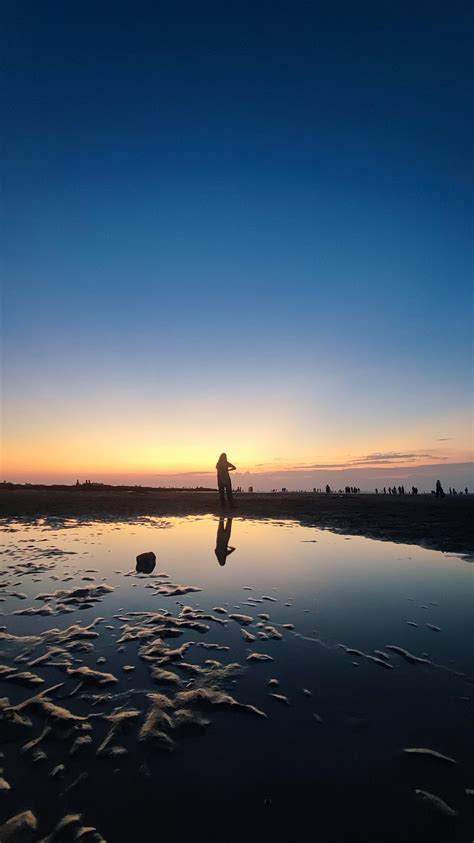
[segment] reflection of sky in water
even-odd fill
[[[466,625],[471,618],[474,567],[463,559],[412,546],[374,541],[359,537],[348,538],[329,532],[303,527],[291,522],[270,522],[233,519],[230,543],[235,549],[223,567],[219,565],[215,553],[218,518],[175,518],[142,524],[116,524],[98,523],[58,530],[48,528],[40,534],[33,528],[3,534],[3,544],[14,544],[21,550],[21,539],[48,538],[43,547],[56,545],[65,550],[74,550],[77,556],[60,558],[52,574],[79,569],[98,569],[93,575],[99,583],[103,577],[119,588],[100,605],[100,615],[110,606],[136,610],[174,602],[177,598],[149,599],[141,579],[114,574],[134,570],[136,554],[152,549],[158,559],[154,573],[167,572],[172,581],[199,586],[203,591],[178,598],[185,603],[207,609],[226,602],[245,607],[245,601],[264,594],[278,598],[276,603],[264,602],[274,622],[296,622],[299,631],[309,635],[316,628],[321,637],[352,644],[356,647],[376,647],[391,642],[436,654],[449,653],[459,659],[467,637]],[[33,595],[44,590],[50,576],[42,574],[42,583],[34,584],[24,578],[20,590]],[[14,624],[23,630],[33,624],[50,625],[50,619],[15,618]],[[441,626],[443,634],[436,635],[424,625],[428,622]],[[72,583],[53,582],[54,588],[68,588]],[[407,626],[407,619],[419,623],[419,629]],[[94,615],[92,610],[81,613],[84,620]],[[252,591],[242,590],[242,586],[252,586]]]
[[[218,817],[234,793],[244,806],[258,793],[258,805],[267,794],[283,806],[290,787],[302,793],[316,786],[329,806],[342,797],[362,819],[368,810],[368,791],[377,799],[381,818],[386,809],[413,812],[410,795],[418,786],[443,796],[449,803],[459,804],[459,792],[473,784],[462,765],[466,756],[465,735],[472,691],[467,681],[452,671],[473,672],[471,648],[473,637],[472,589],[474,568],[466,560],[411,546],[346,537],[292,523],[233,519],[228,545],[236,548],[221,567],[215,553],[219,520],[210,516],[138,523],[91,523],[65,529],[14,525],[15,531],[0,534],[3,569],[11,562],[32,559],[34,550],[55,546],[78,555],[58,557],[54,568],[38,575],[40,583],[28,577],[13,578],[16,590],[29,596],[88,583],[80,578],[92,575],[99,584],[103,578],[117,589],[92,609],[51,617],[21,617],[8,613],[40,602],[8,598],[1,605],[8,630],[24,634],[107,617],[115,630],[101,626],[93,654],[77,654],[93,668],[100,653],[107,655],[107,669],[116,673],[124,687],[150,687],[147,666],[136,659],[136,645],[128,644],[124,653],[116,652],[121,623],[112,617],[116,612],[167,609],[175,614],[183,603],[208,611],[217,606],[256,617],[260,612],[270,615],[270,623],[282,629],[283,640],[244,641],[237,623],[212,627],[204,637],[188,631],[177,641],[198,640],[229,645],[230,652],[193,651],[194,663],[210,657],[245,664],[250,650],[273,655],[274,662],[249,666],[235,686],[235,697],[265,710],[269,720],[256,722],[234,715],[217,715],[210,731],[167,760],[168,802],[174,804],[173,784],[178,787],[186,763],[186,775],[194,777],[193,797],[208,805]],[[409,770],[394,759],[402,746],[430,746],[463,762],[454,776],[441,769]],[[368,660],[347,655],[338,643],[369,653],[394,643],[418,655],[428,654],[434,665],[411,665],[392,653],[393,670],[384,670]],[[156,596],[148,586],[164,571],[174,583],[199,586],[202,591],[177,597]],[[136,555],[151,550],[158,557],[152,576],[123,576],[134,569]],[[292,708],[282,707],[268,696],[268,679],[278,677],[281,691],[289,697]],[[294,794],[282,815],[277,808],[271,823],[285,823],[294,807]],[[13,699],[24,699],[24,690],[1,685],[2,691]],[[208,787],[203,794],[200,779],[205,748]],[[131,805],[140,798],[130,785],[125,797]],[[265,595],[276,599],[251,606],[247,602]],[[120,667],[135,663],[135,674],[125,676]],[[226,786],[218,773],[220,763],[226,763]],[[70,583],[50,578],[74,573]],[[313,712],[323,717],[323,725],[314,725]],[[278,625],[294,623],[296,635]],[[427,628],[427,622],[442,628],[439,633]],[[100,810],[87,799],[88,811]],[[98,816],[103,834],[107,820]],[[312,698],[304,697],[302,688],[310,689]],[[344,840],[344,818],[339,833]],[[116,828],[112,839],[122,839]]]

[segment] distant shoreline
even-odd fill
[[[305,525],[328,529],[348,535],[359,535],[381,540],[420,545],[438,551],[466,554],[474,558],[474,542],[472,525],[474,521],[474,495],[459,495],[438,500],[433,495],[403,496],[392,496],[380,494],[332,495],[304,493],[236,493],[236,508],[229,513],[219,505],[217,491],[178,490],[137,488],[128,490],[116,488],[100,489],[77,487],[0,488],[0,518],[77,517],[100,519],[104,517],[126,518],[140,516],[160,516],[210,514],[215,516],[231,514],[236,517],[259,518],[294,519]]]

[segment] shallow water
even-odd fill
[[[29,807],[38,818],[38,839],[49,833],[64,815],[76,811],[108,841],[144,841],[165,835],[168,840],[296,840],[308,834],[323,841],[472,840],[474,771],[472,748],[474,611],[473,606],[474,565],[462,558],[410,546],[342,536],[289,522],[234,520],[231,525],[211,517],[84,522],[39,519],[37,523],[4,522],[0,536],[1,572],[0,664],[12,669],[0,675],[1,693],[12,707],[61,682],[49,698],[78,716],[99,715],[81,724],[58,725],[39,703],[20,709],[32,725],[17,728],[1,720],[3,776],[12,789],[0,793],[0,823]],[[96,753],[112,725],[102,717],[116,710],[135,710],[130,727],[112,736],[121,754]],[[153,703],[147,693],[167,694],[171,706],[160,711],[158,737],[137,739]],[[231,705],[204,707],[202,697],[179,697],[197,689],[230,694],[237,702],[256,707],[257,712]],[[210,725],[178,728],[178,707],[203,715]],[[135,557],[146,550],[156,553],[156,566],[150,574],[136,574]],[[45,637],[48,630],[91,625],[86,639],[75,631],[58,643]],[[98,685],[99,678],[76,671],[83,666],[113,675],[109,685]],[[54,726],[36,748],[18,752],[49,724]],[[197,587],[197,591],[167,596],[165,584]],[[175,673],[177,685],[151,677],[156,668]],[[118,644],[127,624],[144,637]],[[446,816],[444,807],[415,790],[436,796],[459,815]],[[218,666],[206,664],[207,659],[243,667],[227,673]],[[403,752],[408,748],[427,748],[448,757]],[[31,672],[45,683],[33,685],[15,674]],[[250,653],[271,655],[271,661],[246,660]],[[146,649],[160,636],[163,643],[159,654]],[[38,661],[50,645],[59,648],[47,661]],[[182,656],[167,651],[194,642]],[[33,607],[49,614],[16,614]],[[60,763],[66,768],[53,778],[48,774]],[[160,620],[130,613],[162,613]],[[188,619],[200,625],[199,630],[180,625]],[[98,595],[94,588],[105,584],[113,589]],[[87,596],[72,593],[78,587],[92,589]],[[212,644],[229,649],[207,649],[200,644]],[[37,636],[33,642],[10,636]],[[70,789],[81,773],[88,776]],[[223,565],[225,549],[234,546]]]

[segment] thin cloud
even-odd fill
[[[448,441],[452,441],[452,437],[446,437],[444,438],[438,438],[437,441],[442,442]]]
[[[294,471],[327,470],[369,466],[385,466],[396,465],[401,462],[406,463],[412,463],[416,462],[420,459],[428,459],[436,461],[444,461],[448,458],[438,456],[430,453],[402,452],[375,452],[358,458],[336,463],[323,463],[301,464],[286,467],[288,471]]]
[[[213,475],[215,473],[212,471],[200,470],[202,471],[196,471],[176,472],[170,473],[164,472],[153,476],[157,477],[189,477],[209,475]]]
[[[298,471],[303,470],[326,469],[341,468],[349,463],[315,463],[317,464],[301,465],[297,465],[289,467],[289,471],[290,470]]]
[[[381,452],[367,455],[358,459],[350,461],[349,465],[375,465],[380,463],[389,464],[400,461],[411,462],[421,458],[437,460],[444,459],[435,455],[427,453],[413,453],[393,452],[379,453]]]

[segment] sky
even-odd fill
[[[224,450],[240,470],[239,480],[261,487],[313,488],[343,470],[367,487],[402,470],[429,486],[436,466],[452,484],[472,482],[472,314],[470,230],[470,8],[462,2],[242,2],[39,3],[18,1],[7,8],[2,32],[4,132],[2,192],[3,270],[1,318],[2,480],[71,483],[77,479],[192,486],[194,478],[212,480],[216,458]]]

